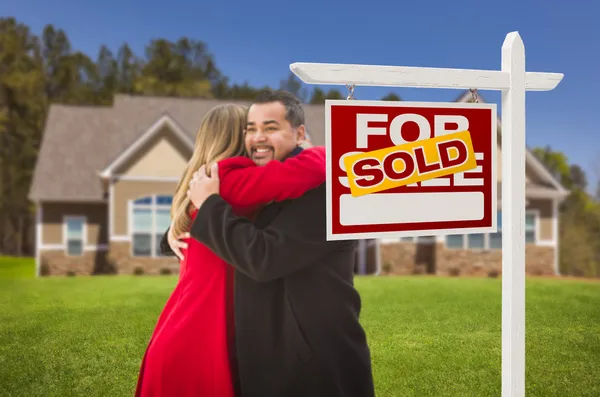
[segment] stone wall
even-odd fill
[[[442,275],[455,275],[457,274],[473,276],[487,276],[491,274],[501,275],[502,271],[502,254],[501,250],[471,250],[449,249],[443,244],[437,244],[436,251],[436,273]],[[554,262],[555,248],[548,246],[537,246],[529,243],[526,247],[526,274],[531,275],[555,275]]]
[[[63,250],[45,250],[40,253],[40,272],[42,276],[86,275],[101,274],[110,274],[116,271],[112,268],[108,259],[108,254],[104,251],[84,251],[83,256],[67,256]]]
[[[417,244],[409,242],[400,242],[391,244],[381,244],[380,249],[383,274],[393,274],[402,275],[431,273],[429,274],[451,275],[481,276],[502,275],[502,255],[501,250],[475,250],[449,249],[443,244]],[[526,273],[530,275],[554,275],[554,263],[555,247],[526,245]]]
[[[109,251],[85,251],[83,255],[70,257],[65,254],[64,250],[45,250],[40,253],[40,273],[44,276],[86,275],[109,274],[134,274],[138,271],[142,274],[157,275],[166,270],[171,274],[179,274],[179,261],[174,257],[162,257],[158,258],[142,257],[132,257],[130,253],[130,242],[110,242]]]
[[[384,244],[380,244],[380,250],[382,270],[382,274],[390,274],[403,275],[414,274],[433,273],[435,265],[435,251],[432,244],[417,244],[410,242],[398,242],[400,243]]]
[[[479,250],[457,249],[449,249],[443,244],[436,244],[437,261],[436,266],[436,274],[448,276],[449,275],[486,276],[495,274],[499,276],[501,273],[501,267],[502,259],[501,250]]]
[[[110,250],[109,259],[114,262],[118,270],[119,274],[133,274],[141,269],[144,274],[156,275],[161,273],[161,271],[167,270],[171,273],[175,274],[179,274],[179,262],[177,258],[168,256],[156,258],[148,257],[136,257],[131,255],[131,247],[129,242],[119,242],[111,241],[109,246]]]

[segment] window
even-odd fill
[[[498,232],[489,234],[489,245],[490,249],[501,249],[502,247],[502,212],[498,210],[497,217],[497,231]]]
[[[67,255],[72,256],[79,256],[83,255],[85,240],[85,235],[84,231],[85,225],[85,217],[66,216],[64,220],[65,242]]]
[[[172,196],[160,195],[140,198],[133,201],[131,210],[132,240],[132,248],[133,256],[143,256],[152,257],[161,256],[160,249],[160,242],[163,235],[170,225],[171,221],[170,212],[172,201]]]
[[[467,235],[468,244],[468,248],[471,249],[484,249],[485,247],[485,234],[480,233],[478,234],[471,234]]]
[[[462,249],[464,246],[464,236],[462,235],[447,235],[446,238],[446,244],[448,248]]]
[[[495,233],[484,234],[452,235],[447,235],[445,239],[447,248],[458,249],[502,249],[502,211],[497,211],[497,232]],[[525,231],[526,243],[535,243],[536,239],[536,219],[537,213],[534,211],[526,211],[526,224]]]
[[[399,240],[406,242],[408,242],[417,243],[415,242],[422,243],[427,243],[427,244],[431,243],[435,243],[435,236],[420,236],[416,237],[412,236],[406,236],[408,237],[403,237]]]
[[[536,217],[534,213],[526,213],[526,226],[525,235],[526,243],[535,243],[536,239]]]

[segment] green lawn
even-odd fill
[[[177,280],[171,276],[151,277],[145,276],[81,277],[32,279],[32,261],[0,260],[0,396],[129,396],[133,393],[140,361],[157,317]],[[378,396],[500,396],[501,364],[501,279],[438,278],[413,276],[398,278],[357,278],[364,305],[362,320],[370,340]],[[600,396],[600,282],[530,279],[527,283],[527,396]]]

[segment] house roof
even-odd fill
[[[103,181],[98,174],[105,170],[145,133],[160,120],[166,117],[173,121],[195,142],[197,129],[204,115],[212,108],[220,104],[235,102],[244,105],[249,105],[250,101],[236,101],[137,96],[117,94],[111,107],[93,107],[53,105],[50,108],[29,196],[32,201],[102,201],[104,192]],[[306,127],[313,143],[320,146],[325,144],[324,137],[325,114],[323,105],[304,105],[306,116]]]
[[[165,120],[175,125],[193,141],[203,116],[216,105],[233,102],[249,106],[250,101],[233,101],[163,97],[150,97],[119,94],[114,97],[113,107],[95,107],[52,105],[47,120],[29,197],[34,201],[102,201],[105,189],[100,174],[125,155],[128,149],[160,122]],[[306,117],[306,127],[313,144],[320,146],[325,145],[325,107],[321,105],[304,105]],[[530,152],[527,161],[539,162],[536,169],[549,184],[559,190],[564,189],[552,176]],[[470,99],[471,92],[467,91],[456,100],[463,101]]]

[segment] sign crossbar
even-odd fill
[[[290,70],[304,82],[310,84],[345,85],[351,84],[357,86],[385,86],[451,89],[467,89],[475,87],[481,90],[505,90],[510,88],[510,73],[503,71],[412,67],[398,66],[308,63],[298,62],[290,65]],[[560,82],[564,75],[559,73],[526,72],[526,91],[546,91],[553,90]]]
[[[524,44],[518,32],[510,32],[506,37],[502,46],[501,71],[453,69],[395,66],[292,62],[290,69],[295,75],[307,84],[366,86],[385,86],[431,88],[502,90],[503,129],[502,136],[502,207],[503,238],[502,251],[502,397],[523,397],[525,393],[525,163],[526,156],[525,139],[525,91],[549,91],[557,87],[565,75],[557,73],[526,72]]]

